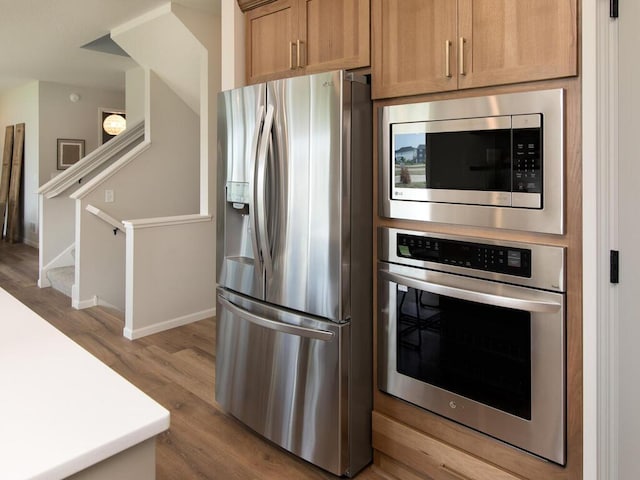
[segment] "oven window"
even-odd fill
[[[397,370],[403,374],[525,419],[531,420],[531,321],[529,312],[493,306],[453,298],[397,285]]]

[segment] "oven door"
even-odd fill
[[[537,290],[422,269],[379,262],[378,369],[378,386],[383,391],[559,464],[565,465],[565,294]]]

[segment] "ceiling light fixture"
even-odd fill
[[[111,114],[104,119],[103,123],[103,127],[104,131],[110,135],[117,135],[126,129],[126,119],[122,115],[116,114]]]

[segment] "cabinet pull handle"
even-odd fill
[[[295,42],[290,42],[289,47],[289,61],[290,59],[289,66],[290,70],[294,70],[296,68],[294,64],[298,61],[294,62],[293,58],[295,49],[294,50],[295,44]]]
[[[451,49],[452,43],[450,40],[446,40],[445,43],[445,77],[450,78],[452,77],[451,68]]]
[[[466,41],[465,37],[460,37],[459,40],[459,74],[464,76],[465,75],[466,75],[465,67],[464,54],[464,48]]]
[[[297,64],[297,68],[302,68],[305,66],[301,61],[301,46],[302,42],[298,39],[296,42],[296,46]]]

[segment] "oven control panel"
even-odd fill
[[[469,268],[485,271],[531,278],[531,250],[527,249],[460,241],[448,239],[397,233],[397,255],[401,257]]]

